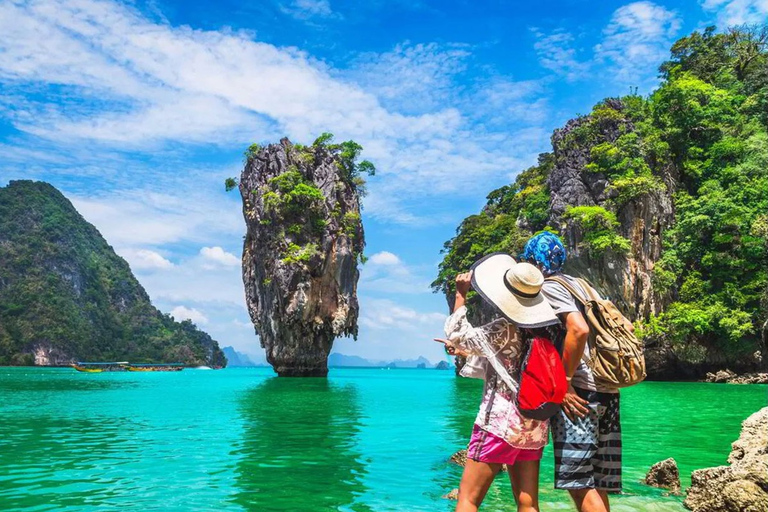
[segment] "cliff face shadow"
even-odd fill
[[[368,507],[357,501],[365,492],[363,481],[366,473],[362,455],[357,448],[357,437],[361,427],[357,390],[351,385],[337,385],[323,378],[289,379],[271,378],[246,393],[241,402],[241,412],[246,425],[242,442],[235,453],[239,459],[235,471],[236,485],[239,490],[233,500],[247,511],[309,510],[318,511],[344,510],[369,511]]]

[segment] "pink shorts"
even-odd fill
[[[519,461],[529,461],[540,460],[543,452],[543,448],[533,450],[516,448],[511,446],[504,440],[484,430],[475,424],[468,448],[467,457],[472,460],[487,463],[497,463],[506,464],[510,466]]]

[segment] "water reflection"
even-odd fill
[[[238,490],[234,501],[248,511],[289,510],[349,510],[365,512],[370,509],[358,500],[366,491],[363,481],[366,469],[357,445],[357,438],[361,428],[359,398],[355,386],[334,384],[326,379],[298,379],[270,378],[246,393],[241,403],[241,409],[245,425],[244,437],[236,453],[239,461],[235,470]]]

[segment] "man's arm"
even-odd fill
[[[573,376],[581,361],[585,348],[589,333],[589,326],[581,313],[577,311],[565,313],[560,315],[562,322],[566,329],[563,353],[563,363],[568,380]]]
[[[563,363],[568,383],[568,391],[563,401],[563,409],[565,413],[572,421],[577,417],[584,417],[588,412],[587,406],[588,402],[577,395],[571,383],[571,379],[579,365],[582,358],[590,331],[589,326],[581,313],[577,311],[560,314],[560,318],[566,329],[563,352]]]

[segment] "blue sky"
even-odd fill
[[[1,0],[0,15],[0,185],[21,178],[45,180],[57,186],[128,262],[158,307],[180,319],[189,317],[221,343],[258,357],[262,354],[244,305],[239,263],[244,228],[238,195],[223,192],[223,178],[240,174],[243,150],[252,142],[274,142],[283,136],[306,143],[325,130],[361,143],[379,171],[369,182],[364,214],[369,262],[362,268],[360,339],[337,339],[334,351],[377,359],[411,358],[423,354],[435,362],[445,357],[431,338],[440,332],[446,311],[444,298],[430,292],[442,246],[465,216],[479,211],[489,190],[508,183],[548,148],[551,131],[604,97],[625,94],[635,87],[645,95],[656,85],[656,68],[675,39],[703,26],[766,21],[768,0],[713,0],[674,2],[592,2],[576,0],[553,2],[350,1],[342,0],[189,1]]]

